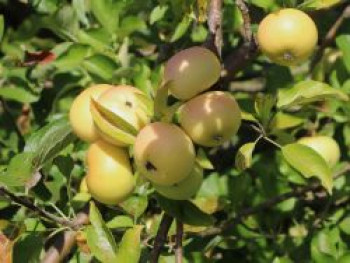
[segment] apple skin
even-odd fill
[[[180,110],[179,115],[179,120],[180,124],[185,131],[195,143],[202,146],[211,147],[218,146],[229,140],[232,136],[236,134],[241,124],[241,111],[236,101],[232,95],[226,92],[216,91],[211,92],[207,92],[196,97],[186,102]]]
[[[128,154],[126,150],[107,143],[101,140],[91,144],[88,150],[86,159],[88,171],[86,178],[87,188],[92,197],[102,203],[106,204],[115,205],[127,198],[132,193],[135,186],[135,182],[132,171]]]
[[[139,101],[137,99],[135,94],[144,94],[140,90],[134,87],[126,85],[119,85],[107,90],[100,95],[97,100],[98,102],[123,119],[133,126],[136,130],[140,130],[142,128],[148,123],[150,122],[150,118],[145,111],[143,111]],[[129,146],[122,141],[110,138],[99,129],[98,130],[101,138],[117,146]],[[119,129],[118,124],[111,123]]]
[[[203,179],[203,171],[200,167],[195,165],[192,171],[189,176],[188,176],[182,181],[170,186],[163,186],[155,184],[153,184],[153,186],[158,193],[170,199],[177,200],[187,200],[194,196],[196,194],[200,187],[202,183]]]
[[[314,136],[310,137],[304,137],[298,140],[298,143],[305,145],[311,148],[317,152],[318,154],[324,158],[329,166],[332,167],[339,161],[341,153],[340,154],[340,149],[338,144],[332,137],[324,136]]]
[[[275,63],[286,66],[296,65],[306,60],[313,52],[317,43],[318,35],[317,27],[312,19],[305,13],[297,9],[289,8],[285,8],[269,14],[262,20],[258,27],[257,38],[259,45],[259,47],[265,55],[271,59]]]
[[[201,92],[208,89],[217,82],[220,76],[221,68],[220,62],[216,55],[208,49],[196,46],[180,51],[168,60],[165,67],[164,76],[165,82],[172,81],[170,87],[170,91],[173,96],[181,100],[188,100]]]
[[[156,122],[145,126],[140,132],[136,138],[134,146],[134,153],[135,163],[139,172],[153,183],[165,186],[170,186],[183,180],[189,175],[193,168],[195,161],[195,150],[192,142],[188,136],[176,125],[167,123]]]
[[[100,85],[95,85],[88,88],[81,92],[75,99],[72,104],[70,109],[69,116],[70,123],[74,133],[82,140],[88,142],[94,142],[99,138],[98,133],[93,120],[92,116],[90,112],[90,103],[91,97],[96,98],[105,91],[113,87],[112,85],[104,84],[98,84]]]

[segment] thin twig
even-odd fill
[[[239,9],[242,15],[243,21],[244,35],[243,33],[244,39],[244,41],[249,43],[255,40],[254,39],[254,38],[251,27],[251,21],[249,13],[249,10],[244,1],[245,0],[236,0],[236,5]]]
[[[19,149],[21,149],[24,147],[25,143],[24,137],[23,136],[21,132],[18,127],[14,117],[9,108],[6,101],[0,95],[0,101],[2,105],[5,115],[7,115],[11,125],[16,133],[19,139]]]
[[[176,232],[175,249],[175,262],[178,263],[182,263],[183,261],[183,248],[182,244],[183,232],[183,223],[178,220],[176,220]]]
[[[222,37],[222,0],[211,0],[209,8],[208,16],[208,20],[209,34],[208,38],[204,45],[218,55],[219,58],[221,58],[221,51],[223,42]]]
[[[165,213],[164,213],[161,221],[158,230],[156,237],[155,237],[153,249],[150,256],[150,263],[157,263],[163,246],[167,239],[167,235],[174,218],[169,215]]]
[[[267,200],[258,205],[254,207],[251,207],[244,209],[238,213],[231,220],[227,221],[220,226],[209,229],[202,232],[198,233],[198,235],[203,237],[217,235],[226,233],[230,233],[230,232],[244,217],[258,213],[263,210],[268,209],[288,199],[296,197],[300,197],[304,195],[310,191],[317,191],[323,189],[320,183],[314,183],[312,184],[301,188],[297,188],[290,192],[285,193]],[[334,175],[334,180],[342,176],[346,173],[350,171],[350,164],[347,164],[345,167]]]
[[[313,69],[316,64],[322,59],[322,56],[326,47],[330,45],[334,40],[336,36],[338,30],[345,20],[345,19],[350,17],[350,5],[349,5],[344,8],[344,9],[340,16],[338,17],[336,21],[329,30],[321,44],[321,45],[313,59],[311,63],[310,69]]]

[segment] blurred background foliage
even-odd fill
[[[232,91],[244,112],[245,121],[236,137],[222,147],[203,150],[203,165],[215,169],[207,169],[202,187],[193,201],[195,205],[172,203],[157,196],[141,183],[134,195],[117,207],[98,206],[103,218],[94,209],[93,225],[98,229],[104,226],[101,236],[88,229],[81,232],[87,236],[90,249],[82,241],[70,254],[66,262],[89,262],[99,259],[105,251],[98,247],[98,240],[107,240],[108,233],[112,233],[116,241],[108,241],[112,248],[119,242],[119,248],[136,247],[138,241],[142,246],[127,262],[145,262],[150,252],[150,242],[158,229],[162,208],[178,217],[182,215],[185,222],[184,262],[343,262],[350,253],[350,219],[349,212],[350,182],[348,176],[340,176],[334,181],[333,194],[329,195],[319,188],[304,195],[296,196],[262,209],[245,217],[228,232],[205,236],[201,232],[237,216],[240,212],[273,198],[314,183],[318,179],[306,179],[286,162],[278,148],[264,139],[256,143],[252,157],[245,153],[244,162],[250,162],[249,168],[243,171],[235,166],[235,157],[239,148],[246,143],[253,142],[260,136],[251,126],[259,123],[268,136],[283,146],[305,135],[318,134],[333,136],[340,145],[342,152],[341,161],[332,169],[334,174],[341,173],[348,164],[350,151],[350,104],[340,98],[350,94],[350,19],[346,19],[338,30],[334,43],[327,47],[321,60],[310,70],[310,61],[297,67],[290,68],[274,65],[261,54],[239,72],[227,88]],[[35,204],[56,215],[72,218],[89,200],[89,196],[78,192],[79,184],[85,172],[84,155],[87,145],[75,139],[64,119],[75,96],[92,83],[132,84],[152,97],[161,82],[164,62],[179,50],[205,42],[208,35],[207,20],[207,0],[98,0],[0,0],[0,159],[0,182],[18,195],[32,200]],[[24,208],[0,195],[0,252],[6,242],[13,251],[13,262],[38,262],[48,244],[64,227],[39,217],[37,213]],[[248,0],[254,33],[259,22],[267,13],[282,7],[295,6],[308,11],[318,26],[320,43],[341,13],[348,1],[294,0]],[[242,32],[243,19],[233,0],[224,0],[223,5],[223,59],[243,43]],[[308,88],[320,85],[340,91],[327,93],[325,88],[312,95],[313,100],[295,104],[281,95],[281,90],[294,88],[303,81]],[[174,262],[171,239],[159,262]],[[136,228],[138,224],[144,227],[143,234]],[[133,239],[124,234],[135,235]]]

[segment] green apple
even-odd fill
[[[86,178],[86,182],[88,190],[92,197],[102,203],[106,204],[115,205],[127,198],[132,193],[135,186],[135,182],[132,171],[128,154],[126,149],[114,146],[101,140],[91,144],[88,150],[86,159],[88,171]]]
[[[195,195],[199,189],[202,183],[203,179],[203,171],[200,167],[195,165],[194,169],[192,171],[189,176],[187,176],[184,180],[174,184],[170,186],[165,186],[154,184],[153,185],[156,191],[160,194],[170,199],[177,200],[185,200],[189,199]]]
[[[134,145],[134,153],[135,163],[140,173],[155,184],[169,186],[179,182],[185,179],[189,175],[193,168],[195,161],[195,150],[192,142],[188,136],[176,125],[167,123],[156,122],[148,125],[143,128],[137,136]]]
[[[172,95],[181,100],[188,100],[201,92],[208,89],[217,82],[220,76],[221,68],[220,62],[216,55],[207,48],[196,46],[180,51],[168,60],[165,67],[164,76],[165,82],[171,81],[170,91]]]
[[[216,91],[211,92],[207,92],[192,99],[185,103],[181,109],[180,108],[179,119],[180,125],[196,144],[209,147],[218,146],[229,140],[232,136],[236,134],[241,124],[241,114],[240,109],[236,101],[232,95],[226,92]]]
[[[324,136],[312,136],[310,137],[304,137],[298,140],[298,143],[305,145],[311,148],[317,152],[318,154],[324,158],[330,167],[334,166],[339,160],[340,158],[340,149],[338,144],[332,137]]]

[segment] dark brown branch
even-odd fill
[[[244,24],[243,25],[244,31],[243,29],[244,42],[239,48],[235,50],[224,59],[224,69],[222,73],[222,81],[226,83],[234,79],[235,75],[241,70],[257,56],[258,52],[258,46],[253,35],[251,27],[251,21],[248,8],[243,0],[236,0],[236,5],[240,10],[242,14]]]
[[[153,250],[152,250],[150,258],[150,263],[157,263],[163,246],[167,239],[167,235],[171,225],[173,221],[173,217],[165,213],[164,213],[156,236],[154,242]]]
[[[31,201],[25,198],[24,198],[17,196],[9,191],[4,187],[0,187],[0,194],[8,198],[12,201],[35,212],[40,216],[48,220],[56,223],[60,225],[69,227],[75,230],[78,226],[73,222],[67,219],[59,217],[46,211],[43,209],[37,206]]]
[[[221,57],[221,50],[223,42],[222,37],[222,0],[211,0],[209,8],[208,19],[209,35],[207,41],[203,45],[210,49],[217,54],[220,59]]]
[[[77,231],[71,230],[67,230],[61,234],[56,237],[53,244],[47,250],[45,255],[41,262],[42,263],[57,263],[62,262],[64,258],[68,255],[74,246],[75,246],[76,242]],[[89,220],[88,211],[86,206],[85,210],[77,214],[76,218],[71,222],[77,226],[81,226],[85,224],[88,224]]]
[[[226,233],[230,233],[230,232],[244,217],[258,213],[266,209],[269,209],[282,202],[291,198],[301,197],[310,191],[318,191],[323,189],[320,183],[316,183],[300,188],[294,189],[293,191],[282,194],[273,198],[269,199],[254,207],[250,207],[245,209],[241,211],[234,217],[230,220],[224,223],[220,226],[209,229],[202,232],[197,234],[202,237],[209,236],[218,235]],[[334,180],[346,174],[345,173],[350,171],[350,164],[347,164],[344,168],[334,175]]]
[[[183,248],[182,244],[183,232],[183,223],[178,220],[176,220],[176,232],[175,249],[175,262],[178,263],[182,263],[183,261]]]
[[[343,23],[345,19],[349,18],[350,16],[350,5],[349,5],[347,6],[346,6],[341,14],[336,21],[332,26],[327,33],[311,63],[310,69],[313,69],[314,67],[322,58],[325,48],[331,44],[334,40],[336,36],[338,30]]]
[[[8,106],[6,101],[0,95],[0,101],[4,111],[5,115],[7,115],[10,122],[10,124],[13,128],[17,135],[19,139],[19,149],[21,149],[24,147],[25,141],[23,136],[21,132],[18,127],[14,117],[11,112],[11,111]]]

